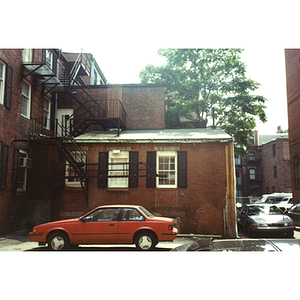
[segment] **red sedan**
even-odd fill
[[[98,207],[79,218],[52,222],[35,226],[29,234],[31,241],[39,242],[39,246],[47,244],[50,249],[57,250],[62,250],[67,248],[71,245],[88,244],[135,244],[138,249],[143,250],[149,250],[154,248],[158,242],[165,241],[173,241],[176,237],[178,231],[173,225],[173,219],[164,217],[155,217],[143,207],[135,205],[108,205]]]

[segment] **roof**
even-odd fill
[[[289,135],[287,134],[278,134],[274,135],[259,135],[258,140],[258,145],[262,145],[278,139],[288,139],[289,137]]]
[[[112,131],[100,131],[95,130],[81,135],[75,138],[76,142],[91,143],[133,143],[131,142],[140,143],[189,143],[218,142],[225,142],[232,141],[232,138],[227,133],[220,129],[203,128],[199,129],[173,129],[139,130],[131,130],[121,131],[118,137],[116,130]]]

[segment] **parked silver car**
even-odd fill
[[[184,244],[172,249],[171,251],[224,251],[228,252],[235,251],[257,251],[280,252],[300,252],[300,240],[296,239],[218,239],[206,238],[204,239],[198,239],[189,243]]]
[[[248,235],[250,237],[261,235],[271,235],[276,236],[281,235],[289,237],[293,237],[295,228],[293,219],[287,215],[284,214],[276,205],[270,204],[259,204],[255,203],[253,204],[245,204],[238,215],[238,225],[239,229],[244,230]]]
[[[295,224],[295,225],[300,226],[300,204],[295,204],[297,205],[292,206],[287,213],[288,216],[292,218]]]

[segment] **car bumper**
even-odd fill
[[[30,232],[29,235],[29,241],[38,242],[46,242],[46,236],[45,238],[44,233],[38,233]]]
[[[290,235],[294,232],[295,228],[295,226],[274,227],[273,227],[252,227],[251,225],[250,229],[254,235]]]

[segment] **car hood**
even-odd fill
[[[70,224],[74,223],[74,221],[78,221],[78,219],[69,219],[65,220],[55,221],[51,222],[42,224],[35,226],[38,227],[46,227],[50,225],[51,227],[56,226],[58,226]]]
[[[293,222],[293,221],[289,216],[285,215],[259,215],[255,216],[251,216],[250,218],[256,223],[278,223],[289,222]]]

